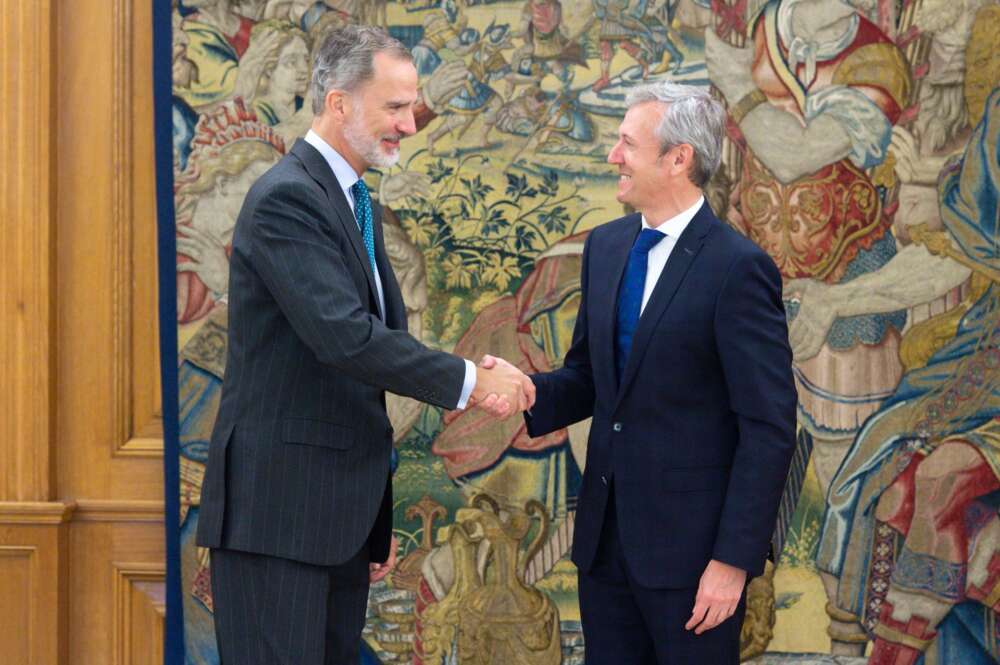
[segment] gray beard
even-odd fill
[[[360,116],[356,115],[360,122],[347,124],[344,129],[344,136],[349,146],[371,166],[382,168],[389,168],[395,165],[399,159],[399,150],[389,155],[379,148],[379,140],[368,136],[360,121]]]

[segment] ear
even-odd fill
[[[693,165],[693,159],[694,155],[692,146],[685,144],[681,144],[672,151],[673,154],[667,156],[669,160],[668,165],[673,175],[677,175],[688,172]]]
[[[347,103],[345,92],[337,89],[332,89],[327,92],[324,104],[325,111],[329,113],[335,118],[342,119],[346,111]]]

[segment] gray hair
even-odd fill
[[[660,155],[681,144],[687,144],[692,147],[694,155],[692,168],[687,175],[697,187],[704,187],[715,173],[721,161],[722,140],[725,132],[726,113],[722,105],[706,92],[693,86],[676,84],[663,81],[638,86],[627,95],[626,102],[629,108],[645,102],[661,102],[666,106],[655,132],[660,144]]]
[[[322,114],[327,93],[333,89],[353,91],[374,77],[374,57],[376,53],[384,52],[397,58],[412,61],[412,54],[403,44],[378,27],[358,25],[349,25],[329,31],[314,55],[311,83],[313,111],[315,115]]]

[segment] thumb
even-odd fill
[[[479,366],[485,369],[491,369],[495,367],[497,363],[497,358],[489,354],[485,354],[480,361]]]

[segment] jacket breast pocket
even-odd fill
[[[358,437],[357,431],[350,426],[323,420],[304,418],[288,417],[283,420],[282,429],[282,440],[286,443],[309,445],[341,450],[346,450],[353,447]]]

